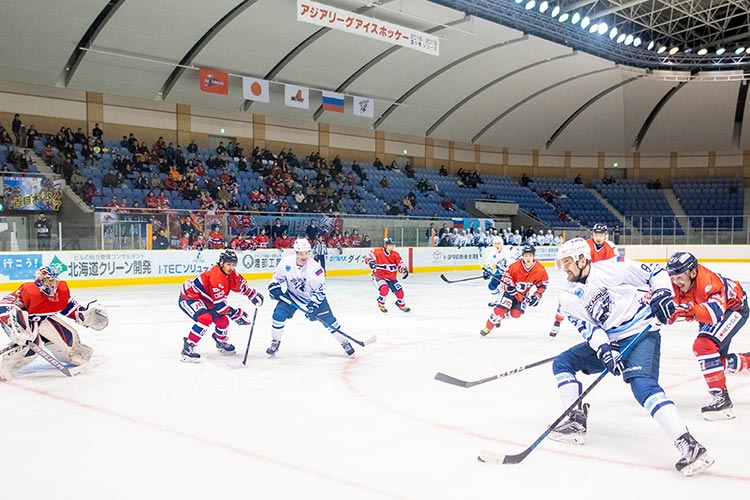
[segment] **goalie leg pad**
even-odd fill
[[[89,361],[93,353],[93,348],[81,343],[77,332],[74,328],[58,318],[54,317],[50,317],[40,323],[38,329],[38,333],[46,342],[45,347],[49,349],[56,358],[62,362],[68,362],[75,365],[79,365]]]
[[[17,346],[3,354],[0,358],[0,382],[3,382],[11,380],[13,374],[20,369],[34,360],[38,355],[28,347],[24,346]]]

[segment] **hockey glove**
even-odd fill
[[[321,305],[310,302],[311,303],[308,303],[307,311],[305,313],[305,317],[311,321],[315,321],[317,318],[319,306]]]
[[[619,357],[619,351],[609,344],[602,344],[597,351],[597,356],[610,373],[616,376],[620,376],[624,368],[622,361]]]
[[[106,310],[103,305],[97,303],[93,305],[90,304],[85,307],[79,308],[75,316],[75,321],[79,324],[97,331],[101,331],[108,326],[108,315]]]
[[[540,301],[541,297],[539,294],[535,294],[528,296],[525,300],[525,301],[528,307],[536,307]]]
[[[669,325],[680,319],[678,318],[683,318],[687,321],[694,321],[696,318],[694,306],[695,305],[691,302],[684,304],[677,304],[675,311],[669,319]]]
[[[251,322],[249,315],[240,308],[235,309],[231,308],[230,309],[228,316],[239,325],[249,325]]]
[[[517,290],[515,286],[516,285],[508,284],[507,283],[504,285],[505,291],[509,296],[512,296],[516,294]]]
[[[654,291],[651,296],[650,303],[650,307],[652,312],[658,321],[663,324],[667,324],[671,316],[675,313],[676,309],[671,290],[665,288],[661,288]]]
[[[371,260],[368,262],[368,266],[373,270],[375,269],[377,265],[375,261],[376,260]]]
[[[249,295],[249,299],[253,305],[257,308],[261,307],[262,306],[264,301],[264,297],[261,293],[256,290],[250,297]]]
[[[403,270],[402,279],[404,279],[404,280],[408,278],[409,274],[408,270],[405,269]]]
[[[274,300],[280,300],[281,297],[283,292],[282,291],[281,285],[278,283],[273,282],[269,285],[268,289],[270,297]]]
[[[483,269],[483,273],[482,278],[485,280],[489,280],[492,275],[487,269]]]

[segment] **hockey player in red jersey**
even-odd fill
[[[208,236],[208,249],[222,249],[225,247],[224,236],[219,229],[219,225],[213,225],[211,231]]]
[[[672,281],[675,298],[676,308],[670,319],[670,323],[680,318],[690,321],[698,321],[699,325],[698,335],[693,344],[693,351],[698,361],[713,401],[700,409],[705,420],[734,419],[733,407],[727,387],[725,374],[737,372],[750,369],[750,353],[729,353],[730,342],[746,322],[750,313],[747,296],[740,283],[721,276],[699,264],[695,256],[687,252],[676,252],[668,259],[667,270]]]
[[[391,238],[385,238],[382,247],[374,248],[371,250],[365,259],[365,263],[371,268],[375,283],[379,291],[377,301],[380,311],[384,313],[389,312],[385,306],[385,300],[390,289],[396,297],[396,306],[405,313],[411,310],[405,303],[404,298],[404,292],[401,285],[397,279],[397,272],[402,274],[402,279],[406,279],[409,273],[400,255],[395,249],[395,244]]]
[[[197,344],[213,323],[215,327],[212,337],[215,341],[217,350],[222,353],[232,354],[235,350],[235,346],[228,342],[228,334],[229,318],[239,325],[249,325],[251,321],[248,313],[239,308],[234,308],[226,303],[230,292],[240,293],[248,298],[256,308],[261,307],[264,299],[262,294],[250,286],[243,276],[236,272],[237,256],[233,250],[226,250],[221,253],[218,263],[196,277],[185,282],[180,293],[179,306],[195,323],[184,341],[181,361],[186,362],[199,362],[201,355],[194,351]]]
[[[74,328],[57,315],[62,315],[81,325],[97,330],[103,330],[108,324],[108,316],[105,308],[99,304],[84,306],[72,298],[67,283],[59,278],[55,270],[47,265],[36,271],[34,282],[24,283],[14,292],[0,300],[0,325],[11,341],[7,351],[0,355],[0,381],[10,380],[12,374],[35,359],[37,355],[27,344],[31,343],[48,348],[59,361],[79,366],[88,362],[93,354],[92,348],[80,342],[78,334]]]
[[[504,291],[499,301],[495,306],[485,326],[479,333],[483,336],[488,335],[494,327],[499,326],[504,318],[508,316],[517,318],[524,314],[527,307],[536,307],[545,291],[548,283],[548,274],[545,268],[535,258],[535,246],[525,245],[522,249],[521,259],[516,261],[509,266],[503,275],[502,280]]]
[[[604,224],[594,224],[592,231],[592,237],[586,240],[591,250],[591,263],[618,258],[618,251],[614,243],[608,239],[608,227]],[[559,333],[560,325],[564,318],[558,311],[555,316],[554,324],[549,333],[550,336],[554,337]]]

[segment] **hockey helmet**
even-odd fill
[[[574,238],[567,241],[559,248],[556,258],[558,269],[562,260],[568,257],[572,257],[576,261],[582,256],[584,256],[586,260],[591,260],[591,249],[587,241],[582,238]]]
[[[59,281],[58,274],[54,269],[49,266],[43,266],[36,271],[35,276],[35,280],[34,282],[41,292],[48,297],[56,297],[58,282]]]
[[[533,245],[527,244],[522,247],[522,254],[530,253],[534,255],[535,255],[535,248]]]
[[[394,241],[392,238],[388,237],[385,237],[383,241],[383,246],[384,248],[390,245],[396,246],[395,245]]]
[[[494,245],[499,243],[499,244],[503,245],[504,243],[504,239],[500,236],[495,236],[492,241],[493,246]]]
[[[592,229],[592,233],[602,233],[606,234],[608,232],[608,228],[606,224],[599,223],[594,225]]]
[[[226,263],[230,263],[237,264],[238,258],[235,252],[231,249],[227,249],[222,252],[219,257],[219,264]]]
[[[688,252],[676,252],[668,259],[667,266],[667,271],[670,276],[673,276],[689,272],[691,270],[697,268],[698,264],[697,258],[692,254]]]
[[[311,247],[310,242],[305,238],[296,239],[293,245],[294,252],[311,252]]]

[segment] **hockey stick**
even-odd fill
[[[477,458],[478,461],[488,463],[517,464],[524,460],[553,430],[570,412],[580,404],[583,400],[604,378],[609,373],[606,367],[591,385],[553,422],[548,427],[529,447],[519,454],[503,456],[497,453],[487,450],[482,450]],[[642,332],[638,333],[634,339],[621,351],[617,359],[620,360],[627,354],[643,335],[650,331],[652,325],[648,325]]]
[[[246,365],[246,363],[248,356],[250,344],[252,336],[254,330],[255,322],[257,315],[258,310],[256,307],[255,310],[252,321],[251,329],[249,335],[246,349],[242,363],[244,365]]]
[[[436,380],[461,387],[468,388],[521,372],[527,369],[551,362],[557,357],[555,356],[532,363],[485,378],[473,381],[467,381],[456,378],[440,372],[437,373],[434,378]]]
[[[28,347],[37,354],[44,359],[54,367],[68,377],[72,377],[73,373],[61,362],[49,353],[47,350],[31,341],[28,341],[26,345]]]
[[[450,280],[443,274],[439,275],[443,281],[447,283],[455,283],[473,280],[480,279],[484,278],[482,277],[484,276],[479,276],[454,280]]]
[[[374,343],[378,338],[374,335],[368,339],[363,342],[347,334],[341,330],[337,327],[330,325],[321,319],[320,317],[315,318],[319,321],[328,329],[336,332],[355,343],[363,347],[370,344]],[[301,312],[306,313],[306,311],[287,297],[284,295],[280,295],[280,300],[290,305]]]

